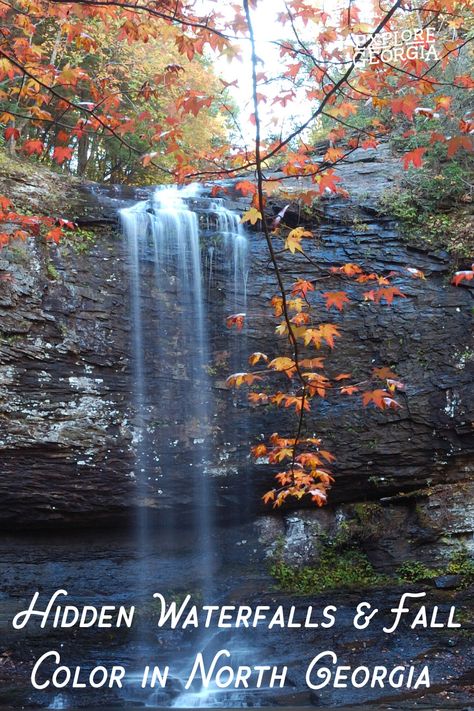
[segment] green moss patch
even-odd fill
[[[330,547],[322,554],[319,564],[313,567],[294,567],[280,561],[273,564],[270,570],[271,574],[275,577],[279,587],[285,591],[302,594],[310,594],[339,589],[360,589],[381,585],[386,581],[386,577],[381,575],[376,572],[365,555],[354,548],[341,551]]]

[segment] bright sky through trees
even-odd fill
[[[260,112],[264,134],[268,136],[282,134],[289,130],[294,123],[303,121],[310,115],[311,107],[305,96],[305,91],[296,91],[296,98],[283,107],[279,102],[277,106],[272,104],[273,99],[283,91],[294,88],[293,84],[281,80],[281,69],[288,59],[281,56],[280,49],[277,43],[283,40],[295,39],[290,24],[285,27],[278,21],[278,14],[287,12],[286,0],[260,0],[252,13],[256,38],[257,53],[261,63],[260,69],[267,74],[269,80],[263,92],[269,97],[267,103],[262,103]],[[250,117],[252,113],[250,48],[247,42],[242,42],[242,59],[233,59],[229,62],[227,58],[212,52],[212,60],[224,81],[230,83],[229,90],[236,104],[240,107],[239,122],[245,135],[253,138],[254,130]],[[308,3],[322,9],[333,16],[342,6],[340,0],[314,0]],[[360,0],[357,4],[362,19],[368,23],[373,16],[372,9],[372,0]],[[306,28],[299,25],[298,30],[299,35],[306,43],[314,42],[314,26],[310,23]],[[226,16],[226,6],[224,2],[219,9]],[[208,0],[204,0],[202,7],[210,7]],[[232,12],[229,2],[229,13]],[[237,80],[237,85],[231,84]],[[350,46],[349,40],[345,45]]]

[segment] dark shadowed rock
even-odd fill
[[[446,575],[438,577],[434,580],[436,588],[441,589],[447,589],[445,590],[455,589],[458,587],[462,580],[460,575]]]

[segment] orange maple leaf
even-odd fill
[[[322,324],[318,329],[322,339],[325,340],[328,345],[332,348],[334,347],[334,337],[337,337],[341,335],[338,329],[335,325],[331,324]]]
[[[312,343],[319,349],[324,339],[328,345],[332,348],[334,347],[334,336],[340,336],[340,333],[334,324],[322,324],[316,329],[306,329],[303,335],[305,345]]]
[[[416,95],[413,94],[394,99],[391,102],[391,106],[393,113],[403,113],[410,121],[413,117],[414,111],[417,106],[419,102],[419,99]]]
[[[267,394],[263,393],[249,393],[248,396],[248,400],[253,404],[261,404],[259,403],[266,404],[268,401],[269,397]]]
[[[324,367],[324,359],[322,358],[315,358],[311,359],[304,359],[300,361],[300,365],[305,368],[310,368],[323,369]]]
[[[300,396],[288,396],[286,398],[285,407],[288,408],[294,405],[296,412],[301,412],[303,408],[307,411],[310,411],[310,405],[308,399],[309,398],[305,398],[303,404],[303,398]]]
[[[5,211],[11,208],[12,204],[11,202],[6,196],[0,195],[0,210]]]
[[[232,375],[227,378],[226,383],[229,388],[234,388],[232,387],[240,388],[242,384],[251,385],[256,381],[260,381],[263,379],[261,377],[255,374],[251,373],[244,373],[237,373]]]
[[[386,367],[375,367],[372,372],[373,376],[377,378],[382,380],[391,379],[397,379],[398,377],[390,368]]]
[[[360,274],[362,274],[363,270],[359,265],[351,263],[347,263],[340,267],[331,267],[330,271],[333,273],[340,273],[350,277]]]
[[[410,268],[409,266],[406,270],[410,275],[411,277],[416,279],[417,278],[424,280],[426,278],[424,274],[421,270],[414,268]]]
[[[270,502],[275,500],[275,494],[276,494],[275,490],[271,490],[271,491],[266,492],[262,497],[264,504],[268,504]]]
[[[305,298],[309,291],[314,291],[314,287],[312,283],[303,279],[299,279],[293,284],[291,294],[294,295],[299,295]]]
[[[454,156],[456,152],[462,148],[468,152],[473,152],[473,144],[472,137],[467,135],[462,135],[460,136],[456,136],[448,140],[448,144],[447,157],[450,158]]]
[[[269,457],[270,463],[280,462],[286,459],[291,459],[293,456],[293,449],[289,447],[282,447],[271,451]]]
[[[326,308],[329,309],[333,306],[342,312],[345,303],[350,303],[350,300],[345,292],[341,291],[335,292],[326,292],[322,294],[326,301]]]
[[[249,181],[241,181],[235,184],[235,189],[244,196],[253,195],[256,193],[257,189],[255,185]]]
[[[342,388],[341,389],[341,394],[351,395],[359,391],[359,388],[356,386],[346,386]]]
[[[312,396],[317,395],[324,398],[326,393],[326,390],[331,387],[330,381],[325,376],[315,373],[304,373],[303,376],[308,383],[308,391]]]
[[[251,450],[253,457],[257,459],[259,458],[267,455],[267,448],[264,444],[260,444],[251,448]]]
[[[330,147],[324,156],[324,160],[328,161],[333,163],[341,159],[344,155],[344,150],[340,148],[338,148]]]
[[[315,453],[311,452],[304,452],[296,457],[296,461],[303,465],[303,466],[312,469],[323,463],[319,456]]]
[[[381,389],[377,389],[372,391],[368,391],[363,394],[362,399],[365,408],[371,402],[377,407],[382,410],[389,409],[396,409],[401,407],[399,403],[393,398],[390,392]]]
[[[312,501],[318,505],[320,507],[324,506],[326,504],[327,500],[327,495],[321,490],[317,489],[313,489],[308,493],[310,493],[312,497]]]
[[[309,314],[304,312],[300,312],[291,318],[291,322],[298,326],[301,326],[309,323],[311,319],[310,318]]]
[[[277,318],[283,314],[283,301],[282,297],[278,296],[274,296],[271,300],[271,304],[274,310],[274,314]]]
[[[269,359],[267,355],[263,353],[259,352],[255,352],[249,356],[249,361],[250,365],[255,365],[260,362],[260,360],[266,361],[267,363]]]
[[[55,227],[47,232],[46,234],[46,238],[55,242],[55,243],[59,243],[60,239],[63,235],[63,231],[61,227]]]
[[[401,292],[397,287],[389,287],[385,288],[381,288],[377,290],[372,290],[368,292],[364,292],[364,299],[372,301],[380,303],[384,298],[388,304],[392,303],[395,296],[406,298],[406,295]]]
[[[319,185],[319,191],[322,195],[327,189],[330,192],[337,192],[338,189],[336,183],[341,181],[341,178],[339,176],[335,175],[333,170],[329,169],[322,174],[318,174],[316,177],[316,181]]]

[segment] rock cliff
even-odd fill
[[[357,262],[381,273],[412,265],[426,272],[426,281],[405,281],[403,291],[408,295],[390,308],[360,301],[342,315],[330,319],[340,321],[343,337],[331,360],[335,372],[365,373],[373,365],[391,365],[407,385],[402,410],[388,414],[361,409],[352,399],[319,401],[310,425],[338,457],[330,507],[323,511],[290,511],[281,516],[262,516],[262,543],[286,532],[289,559],[312,561],[317,545],[299,546],[302,537],[312,541],[321,527],[331,531],[339,517],[357,518],[352,506],[369,502],[376,506],[372,545],[374,561],[387,565],[426,549],[428,556],[442,556],[458,541],[471,542],[474,523],[468,509],[473,487],[472,372],[474,349],[469,335],[473,288],[449,286],[450,259],[447,253],[423,251],[404,242],[391,215],[381,214],[377,199],[394,177],[394,164],[387,152],[356,151],[342,176],[352,198],[322,200],[316,213],[301,215],[292,206],[286,216],[291,223],[302,219],[317,235],[308,250],[319,264]],[[128,516],[136,503],[134,469],[135,430],[130,356],[130,322],[126,254],[116,217],[117,206],[148,196],[147,190],[87,186],[74,182],[59,188],[54,174],[2,177],[2,190],[33,209],[47,204],[54,190],[62,216],[76,220],[87,237],[53,247],[39,242],[13,245],[0,253],[0,444],[2,463],[0,482],[0,524],[5,527],[108,524]],[[273,481],[267,465],[253,465],[248,456],[249,445],[264,433],[291,428],[291,417],[277,410],[251,406],[225,389],[225,380],[243,351],[275,353],[274,326],[266,304],[276,290],[264,242],[259,233],[250,234],[249,326],[244,350],[223,329],[226,282],[217,269],[215,290],[209,304],[213,356],[208,370],[215,389],[215,424],[212,428],[215,456],[204,464],[213,482],[215,500],[225,519],[239,508],[254,516],[260,495]],[[146,417],[161,462],[166,462],[166,471],[157,465],[157,481],[139,503],[160,513],[173,507],[178,496],[184,512],[190,503],[183,481],[187,457],[193,445],[192,425],[175,421],[172,397],[163,396],[162,382],[187,376],[172,370],[177,343],[165,343],[157,363],[156,391]],[[282,254],[282,271],[289,282],[295,267],[293,258]],[[151,321],[156,298],[169,298],[172,319],[172,287],[168,294],[148,293]],[[399,540],[399,529],[410,530],[411,543]],[[309,264],[301,276],[315,276]],[[338,288],[328,279],[327,289]]]

